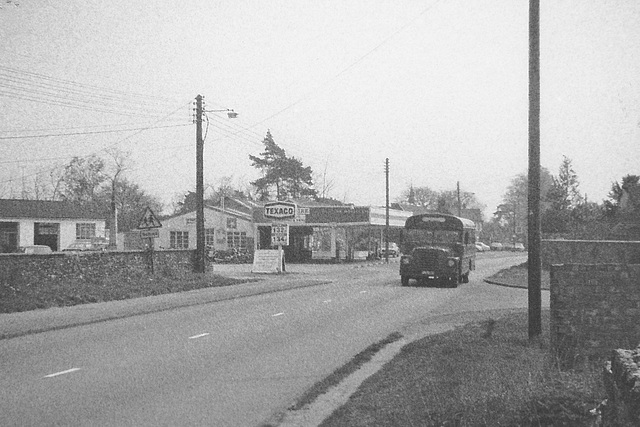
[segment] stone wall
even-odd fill
[[[551,266],[550,300],[551,324],[551,345],[563,365],[570,366],[581,360],[606,357],[612,348],[634,348],[640,341],[640,265],[608,264],[563,264]]]
[[[175,272],[184,271],[193,271],[194,250],[168,250],[166,251],[153,251],[153,258],[150,252],[139,251],[131,252],[103,252],[76,254],[57,253],[46,255],[0,254],[0,284],[5,284],[15,287],[36,283],[40,284],[62,282],[66,280],[84,280],[93,277],[137,277],[151,273],[152,261],[154,272],[161,272],[171,270]]]
[[[604,381],[608,397],[606,407],[603,413],[603,425],[618,426],[640,426],[640,346],[633,350],[618,349],[613,351],[610,361],[605,365],[604,376]]]
[[[615,241],[573,240],[543,240],[541,244],[541,251],[542,265],[547,268],[553,264],[565,264],[567,263],[584,264],[617,263],[622,264],[640,264],[640,241]]]

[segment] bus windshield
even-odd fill
[[[407,229],[405,232],[405,242],[413,246],[418,246],[428,244],[447,244],[462,243],[462,234],[460,231],[452,230],[438,230],[416,229]]]

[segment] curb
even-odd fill
[[[275,280],[268,283],[261,281],[237,285],[233,287],[206,288],[190,291],[123,300],[63,307],[55,307],[47,309],[13,313],[0,314],[0,340],[45,332],[58,330],[159,312],[240,298],[320,285],[330,283],[330,280],[319,280],[309,279],[292,281]]]

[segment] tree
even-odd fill
[[[571,161],[568,157],[563,156],[563,160],[559,169],[559,175],[553,177],[552,184],[545,198],[550,206],[541,214],[541,227],[543,233],[565,233],[570,230],[572,218],[572,211],[583,202],[584,199],[578,190],[579,184],[577,175],[572,168]]]
[[[93,155],[85,158],[81,157],[75,157],[64,167],[58,191],[62,199],[87,204],[96,202],[96,195],[101,186],[105,183],[107,177],[105,173],[105,164],[103,160]]]
[[[100,205],[105,213],[111,213],[111,208],[112,194],[115,194],[115,202],[118,214],[117,225],[120,232],[132,230],[137,228],[142,214],[147,207],[151,208],[155,213],[161,212],[163,207],[161,201],[157,198],[148,194],[136,184],[125,178],[119,178],[115,184],[115,190],[110,186],[105,185],[99,195],[100,201]]]
[[[403,192],[402,191],[400,198],[396,200],[399,202],[405,202],[412,205],[423,207],[429,209],[436,210],[438,206],[438,193],[430,188],[428,187],[415,187],[411,186]]]
[[[612,185],[611,190],[608,195],[608,200],[604,200],[604,208],[606,216],[612,219],[618,216],[621,201],[625,192],[629,192],[633,188],[638,186],[640,182],[640,176],[628,174],[623,177],[621,183],[615,182]]]
[[[301,160],[294,157],[287,157],[285,150],[278,146],[273,139],[272,134],[268,130],[263,142],[265,149],[259,156],[249,156],[253,166],[262,171],[262,177],[250,183],[256,188],[259,200],[263,201],[270,200],[275,189],[275,200],[284,200],[288,198],[311,197],[316,197],[316,191],[313,187],[312,172],[311,167],[304,167]]]

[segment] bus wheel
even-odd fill
[[[404,286],[408,286],[409,282],[409,277],[405,275],[402,275],[401,278],[401,285]]]

